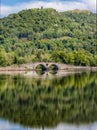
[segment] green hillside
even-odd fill
[[[57,12],[56,10],[52,9],[44,9],[40,8],[42,9],[34,9],[24,10],[16,14],[12,14],[7,17],[0,19],[0,64],[1,66],[5,66],[13,64],[20,64],[24,63],[41,61],[54,62],[60,62],[68,64],[78,65],[89,66],[97,66],[97,45],[96,38],[97,40],[96,21],[96,14],[93,13],[89,11],[84,10],[82,11],[78,10],[63,12]]]

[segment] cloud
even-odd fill
[[[89,1],[85,0],[81,0],[80,2],[74,1],[70,2],[72,1],[59,1],[61,0],[55,1],[45,1],[41,0],[43,1],[30,1],[32,2],[19,3],[13,6],[1,5],[1,17],[7,16],[8,14],[15,13],[21,10],[25,9],[36,8],[40,8],[42,6],[45,8],[53,8],[59,11],[64,11],[76,9],[82,9],[80,10],[85,9],[90,10],[94,12],[96,12],[96,0],[87,0]]]
[[[96,12],[97,14],[96,10],[97,12],[96,7],[96,0],[82,0],[82,2],[86,5],[87,9],[91,10],[92,12]]]

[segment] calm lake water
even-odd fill
[[[48,76],[39,76],[39,78],[29,76],[29,77],[18,74],[16,75],[0,74],[0,130],[97,130],[97,72],[80,72],[82,73],[71,74],[63,76],[54,76],[56,75]]]

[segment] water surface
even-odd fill
[[[0,77],[0,130],[97,130],[97,72],[80,72],[82,73],[71,74],[63,76],[56,76],[52,75],[52,77],[48,76],[44,78],[35,78],[24,76],[19,74],[15,75],[1,74]]]

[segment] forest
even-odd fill
[[[40,9],[33,9],[23,10],[15,14],[11,14],[8,16],[0,19],[0,66],[9,66],[15,64],[21,64],[33,62],[55,62],[74,65],[87,66],[97,66],[97,37],[96,22],[96,18],[97,14],[91,12],[86,10],[77,10],[61,12],[57,12],[56,10],[51,8],[47,8],[47,9],[42,8]]]

